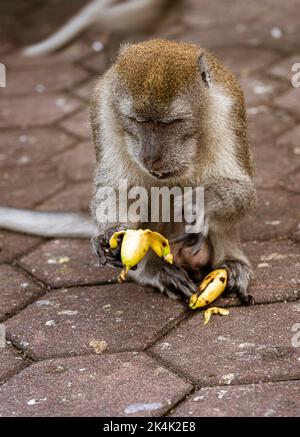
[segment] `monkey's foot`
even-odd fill
[[[171,298],[175,299],[182,298],[187,301],[196,290],[196,286],[187,273],[184,269],[176,265],[172,264],[173,265],[163,265],[159,273],[158,284],[158,288],[165,294]]]
[[[219,268],[227,270],[228,276],[227,290],[235,292],[239,297],[243,304],[248,305],[254,305],[255,301],[252,295],[247,292],[249,285],[251,277],[251,270],[249,266],[244,262],[240,260],[226,260],[221,264]]]

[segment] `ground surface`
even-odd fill
[[[249,133],[257,167],[258,209],[245,222],[242,233],[246,252],[253,263],[256,275],[250,290],[257,302],[254,307],[241,307],[235,298],[222,299],[219,303],[230,307],[230,316],[214,318],[204,327],[201,313],[190,313],[182,304],[132,284],[120,286],[110,281],[117,274],[109,269],[100,270],[86,240],[48,240],[0,231],[0,320],[6,327],[7,347],[0,349],[0,415],[146,415],[287,416],[300,414],[300,349],[296,334],[300,321],[299,285],[300,257],[299,245],[300,157],[300,88],[291,87],[291,64],[300,61],[300,0],[279,1],[187,0],[184,7],[178,7],[154,29],[142,35],[128,35],[131,40],[159,36],[198,42],[212,49],[239,77],[246,95],[249,118]],[[93,29],[61,53],[43,59],[23,60],[19,54],[19,47],[38,40],[51,32],[80,6],[81,1],[1,1],[0,61],[7,66],[7,88],[0,88],[0,205],[27,207],[43,210],[84,210],[88,208],[94,156],[88,125],[88,101],[93,81],[108,65],[120,41],[119,37]],[[105,47],[99,53],[99,40]]]

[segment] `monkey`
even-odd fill
[[[194,234],[182,232],[172,242],[181,245],[177,265],[167,265],[149,254],[135,271],[130,272],[130,277],[138,283],[152,286],[171,296],[178,295],[190,296],[195,287],[182,265],[194,263],[199,269],[209,263],[211,268],[226,268],[229,273],[228,289],[236,291],[244,304],[253,303],[253,298],[247,292],[252,272],[249,261],[241,249],[238,226],[245,213],[255,205],[255,190],[253,182],[253,163],[247,138],[246,115],[243,93],[236,79],[210,52],[192,44],[157,39],[122,47],[116,61],[98,82],[91,104],[91,121],[96,152],[95,196],[92,205],[92,213],[99,228],[99,233],[92,241],[102,263],[120,264],[119,252],[113,253],[108,248],[108,240],[112,233],[121,227],[97,222],[98,192],[103,185],[114,186],[120,178],[127,178],[129,184],[142,186],[148,189],[154,184],[163,184],[167,186],[204,186],[205,218],[201,232]],[[170,226],[159,225],[159,229],[164,235],[171,236],[175,230]],[[143,224],[153,228],[153,223]]]
[[[129,271],[129,278],[137,283],[157,289],[170,297],[188,299],[195,290],[195,278],[200,276],[208,269],[225,268],[228,273],[228,290],[236,292],[243,304],[254,304],[254,298],[247,293],[252,275],[251,265],[241,247],[239,232],[240,220],[255,206],[256,194],[253,181],[254,167],[247,137],[246,112],[243,93],[234,75],[218,61],[212,53],[196,44],[157,39],[137,43],[122,45],[116,60],[104,75],[98,80],[91,101],[90,117],[96,153],[93,200],[90,206],[94,224],[80,226],[82,218],[77,215],[47,213],[13,210],[8,222],[8,208],[0,208],[0,227],[34,233],[43,234],[43,230],[48,229],[47,236],[55,236],[61,227],[66,236],[85,236],[93,232],[92,245],[101,265],[121,266],[120,250],[110,250],[109,239],[115,231],[131,228],[148,228],[159,231],[170,239],[175,262],[171,266],[149,252],[137,268]],[[187,233],[184,223],[112,222],[99,221],[97,212],[101,206],[101,190],[105,185],[117,189],[117,182],[124,177],[130,186],[141,186],[148,190],[153,186],[204,187],[204,219],[199,230],[193,233]]]
[[[24,48],[22,52],[25,57],[32,57],[45,55],[61,48],[91,25],[96,24],[100,25],[103,29],[111,31],[126,31],[133,28],[136,30],[143,28],[154,21],[162,12],[169,0],[129,0],[125,1],[115,0],[92,0],[64,25],[53,34],[48,37],[44,40],[31,46]]]

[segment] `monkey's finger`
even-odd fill
[[[201,249],[205,240],[203,236],[200,234],[198,234],[198,239],[196,243],[192,246],[192,255],[195,256]]]
[[[188,299],[195,291],[195,285],[188,275],[185,270],[179,267],[174,265],[169,265],[171,266],[166,266],[162,269],[161,274],[161,280],[166,293],[168,295],[167,291],[180,296],[184,298],[184,299]]]
[[[176,243],[185,243],[182,245],[189,247],[193,246],[197,241],[198,237],[198,234],[190,233],[184,233],[177,236],[171,238],[170,241],[171,244]]]

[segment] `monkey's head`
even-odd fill
[[[164,179],[188,174],[189,170],[193,168],[199,147],[203,110],[207,103],[207,89],[209,85],[209,79],[203,52],[197,45],[160,40],[153,40],[146,42],[123,47],[113,68],[114,75],[118,76],[112,91],[114,96],[113,103],[113,109],[125,136],[125,143],[129,153],[139,165],[157,179]]]

